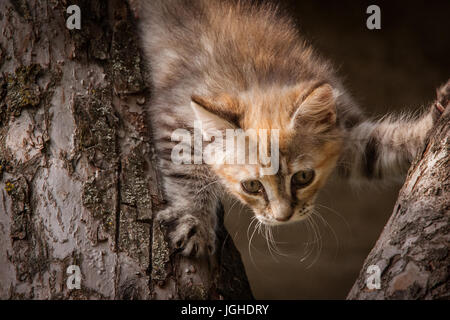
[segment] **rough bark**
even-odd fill
[[[144,76],[146,72],[140,56],[133,14],[124,0],[81,1],[50,0],[13,0],[0,2],[0,157],[0,299],[153,299],[176,298],[252,298],[240,256],[224,229],[219,230],[219,252],[208,262],[179,257],[170,252],[160,226],[152,220],[154,212],[164,204],[153,152],[146,103],[150,95]],[[66,8],[72,4],[80,5],[82,14],[81,30],[67,30],[66,25]],[[82,275],[81,289],[69,290],[66,285],[68,265],[79,265]]]
[[[447,106],[445,112],[436,125],[431,131],[424,149],[411,166],[405,183],[400,191],[393,213],[374,247],[367,258],[356,282],[348,295],[347,299],[450,299],[450,256],[449,252],[450,236],[450,81],[438,95],[441,106]],[[381,272],[381,288],[369,290],[366,284],[366,280],[370,274],[366,273],[370,265],[377,265]]]

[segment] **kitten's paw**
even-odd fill
[[[190,256],[199,257],[207,255],[211,255],[214,253],[215,245],[215,234],[213,229],[208,226],[202,221],[192,215],[187,214],[171,221],[167,220],[162,217],[159,219],[163,225],[167,226],[169,239],[171,247],[185,256]]]
[[[434,122],[436,122],[444,112],[446,108],[448,108],[450,104],[450,80],[448,80],[446,84],[440,87],[437,91],[437,98],[436,102],[432,105],[433,111],[433,118]]]

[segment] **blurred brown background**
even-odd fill
[[[449,25],[450,1],[375,1],[371,2],[350,0],[338,1],[289,1],[280,1],[282,7],[294,16],[304,36],[326,57],[332,60],[345,80],[347,87],[368,115],[380,116],[390,112],[417,110],[433,100],[436,88],[450,77],[450,56]],[[345,298],[358,274],[365,258],[374,244],[391,213],[401,184],[375,188],[353,188],[346,183],[331,181],[318,200],[317,210],[326,223],[316,216],[315,221],[320,230],[322,249],[306,223],[274,229],[274,236],[284,256],[270,252],[263,237],[255,232],[252,242],[250,258],[248,244],[254,228],[248,229],[251,214],[237,205],[227,205],[226,224],[242,254],[254,294],[257,299],[341,299]],[[367,30],[366,25],[366,9],[372,3],[381,7],[381,30]],[[301,261],[308,252],[312,253]]]

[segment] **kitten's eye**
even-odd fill
[[[310,184],[313,180],[315,176],[315,171],[311,169],[307,170],[299,171],[292,176],[292,182],[297,188],[301,188],[305,187]]]
[[[241,183],[243,190],[249,193],[254,194],[262,192],[263,188],[263,186],[261,182],[257,180],[248,180]]]

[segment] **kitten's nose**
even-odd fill
[[[273,215],[276,221],[283,222],[288,221],[292,216],[294,212],[293,207],[292,209],[290,205],[291,204],[282,202],[283,203],[278,202],[277,204],[272,207],[272,209]]]
[[[280,216],[276,216],[275,219],[280,222],[285,222],[289,220],[292,216],[292,214],[288,214],[290,215]]]

